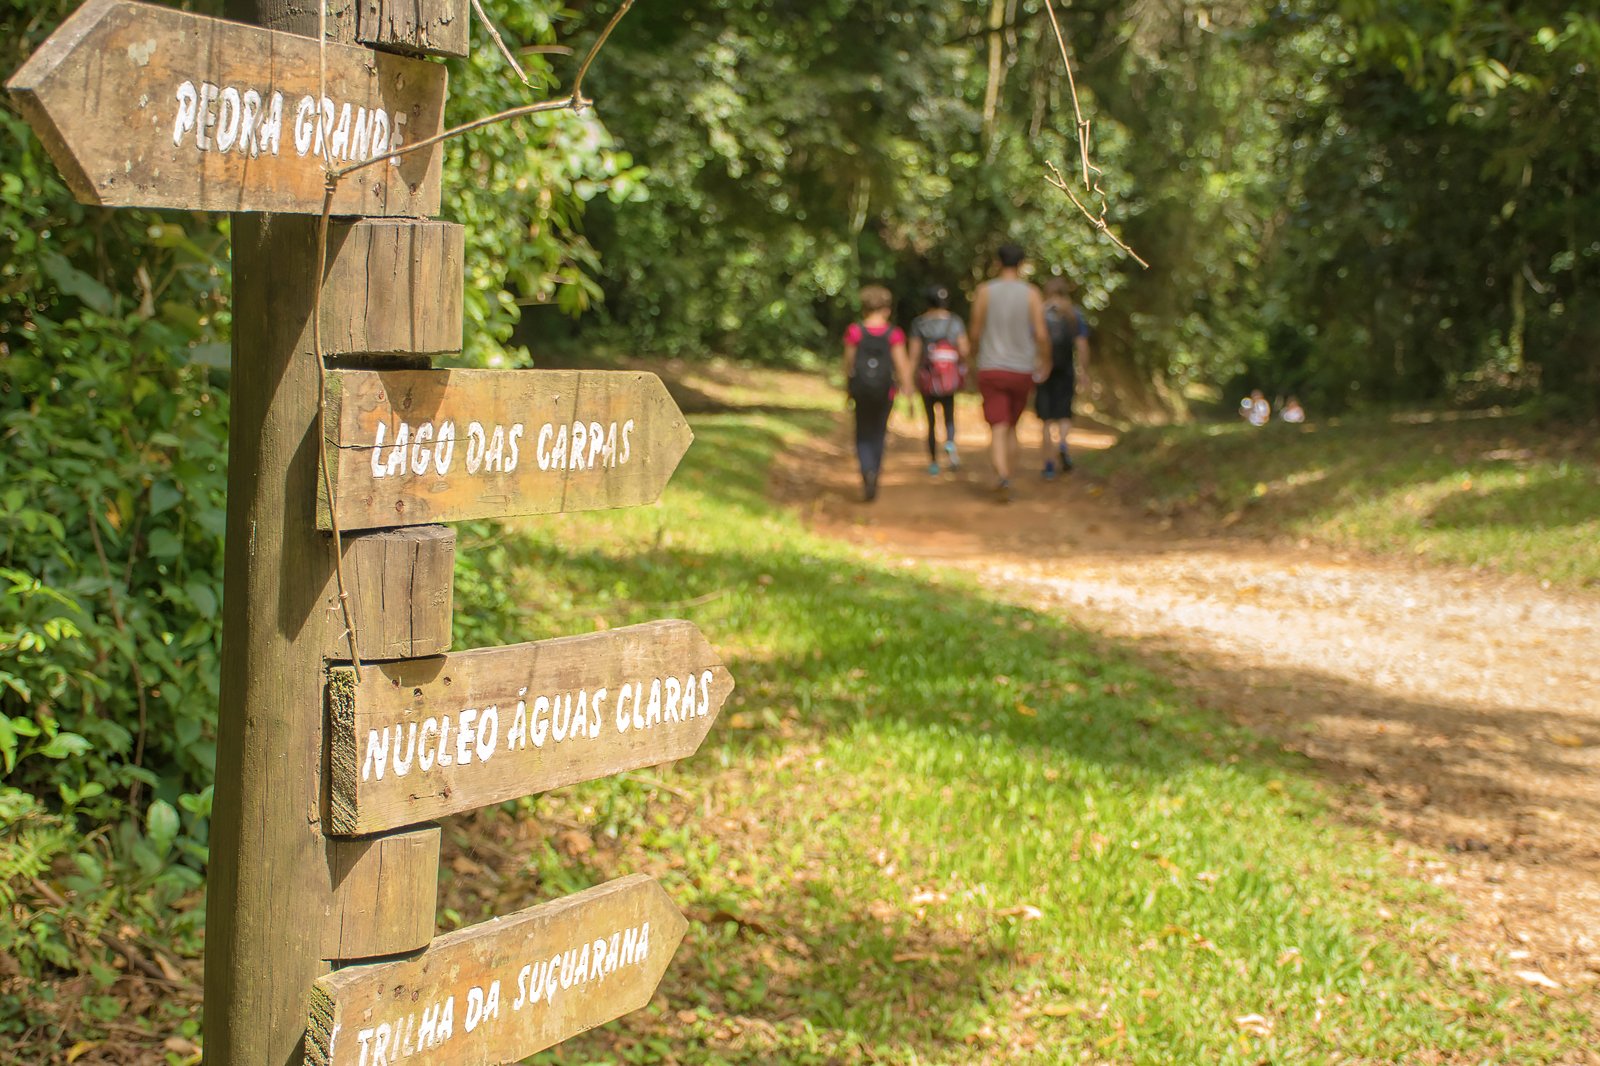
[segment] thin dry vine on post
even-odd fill
[[[618,24],[633,6],[634,0],[623,0],[583,59],[568,95],[509,109],[452,128],[433,136],[335,170],[326,153],[327,139],[318,137],[324,143],[325,193],[317,234],[318,247],[317,284],[313,298],[313,349],[319,372],[317,436],[326,441],[327,368],[321,334],[322,288],[320,281],[326,274],[331,204],[341,181],[351,173],[431,147],[480,128],[540,113],[570,110],[580,114],[593,102],[582,95],[583,82],[592,64]],[[342,560],[342,535],[331,476],[324,448],[319,449],[319,466],[324,492],[328,500],[337,587],[354,673],[358,683],[362,673],[357,639]],[[495,43],[525,85],[530,82],[477,0],[472,3]],[[326,52],[326,0],[319,17],[322,28],[321,48]],[[319,72],[319,93],[325,76],[325,69]]]
[[[1094,213],[1081,201],[1054,162],[1046,163],[1050,173],[1046,179],[1053,186],[1064,192],[1085,218],[1125,253],[1147,270],[1150,265],[1111,230],[1107,217],[1107,202],[1098,178],[1104,173],[1090,160],[1090,122],[1084,117],[1078,94],[1067,41],[1055,9],[1054,0],[1045,0],[1045,8],[1057,41],[1067,76],[1075,117],[1081,177],[1086,197],[1098,200],[1099,213]]]

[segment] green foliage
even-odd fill
[[[1600,62],[1600,18],[1571,0],[1466,5],[1453,0],[1316,0],[1149,4],[1122,0],[1061,6],[1112,222],[1152,268],[1123,259],[1044,178],[1047,161],[1078,169],[1071,103],[1042,2],[786,5],[719,0],[690,9],[640,7],[621,28],[595,89],[617,141],[649,165],[648,199],[598,207],[589,224],[615,333],[631,344],[692,354],[710,349],[771,362],[831,349],[864,280],[890,281],[908,317],[927,281],[970,287],[1002,238],[1021,239],[1042,266],[1077,278],[1097,332],[1098,359],[1125,407],[1180,406],[1184,388],[1239,379],[1309,396],[1322,408],[1394,398],[1474,402],[1539,390],[1577,408],[1600,402],[1600,315],[1592,281],[1600,251],[1583,222],[1600,210],[1600,149],[1580,132],[1600,120],[1591,79]],[[1012,22],[992,38],[987,19],[998,9]],[[990,72],[991,39],[1002,62]]]
[[[1260,429],[1241,423],[1141,429],[1125,437],[1102,461],[1145,506],[1171,513],[1199,510],[1211,519],[1230,518],[1255,531],[1310,536],[1327,543],[1525,575],[1573,587],[1600,587],[1600,446],[1594,427],[1544,423],[1532,412],[1495,412],[1471,418],[1365,413],[1295,427],[1277,422]]]

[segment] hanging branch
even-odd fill
[[[1082,111],[1067,41],[1052,0],[1045,0],[1044,6],[1056,38],[1066,72],[1074,111],[1079,151],[1080,176],[1087,197],[1098,201],[1099,213],[1094,213],[1078,198],[1054,162],[1046,163],[1051,173],[1046,180],[1065,194],[1092,225],[1106,236],[1120,249],[1144,268],[1149,270],[1149,264],[1113,233],[1107,218],[1107,204],[1104,191],[1099,181],[1104,172],[1091,162],[1089,147],[1091,126]]]
[[[624,0],[587,53],[578,71],[570,94],[533,104],[519,106],[454,127],[439,134],[328,172],[329,195],[323,212],[327,214],[332,192],[343,178],[350,174],[385,161],[396,159],[453,139],[471,131],[534,114],[570,110],[580,114],[594,102],[582,95],[582,83],[599,52],[617,25],[633,6],[634,0]]]
[[[531,86],[529,79],[519,62],[506,45],[499,31],[487,14],[481,4],[480,0],[472,0],[472,8],[505,59],[525,86]]]

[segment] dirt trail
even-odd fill
[[[1414,872],[1457,895],[1468,914],[1452,945],[1479,966],[1531,984],[1546,976],[1584,999],[1600,998],[1600,597],[1546,591],[1533,583],[1232,537],[1181,535],[1110,501],[1102,485],[1081,474],[1047,484],[1040,479],[1035,427],[1014,503],[999,506],[987,490],[993,479],[974,405],[963,408],[963,470],[930,477],[918,423],[897,411],[882,494],[875,504],[863,505],[845,430],[786,455],[774,485],[819,531],[967,570],[1001,596],[1066,615],[1078,624],[1135,642],[1157,668],[1200,694],[1200,700],[1315,761],[1354,820],[1381,824]],[[1109,433],[1074,431],[1074,447],[1084,452],[1114,443]]]

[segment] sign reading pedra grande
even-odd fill
[[[7,82],[7,88],[81,202],[98,205],[240,212],[321,213],[326,170],[368,160],[441,132],[447,79],[443,65],[313,39],[127,0],[87,0]],[[432,216],[440,209],[441,149],[436,146],[352,172],[340,183],[331,206],[335,215]]]

